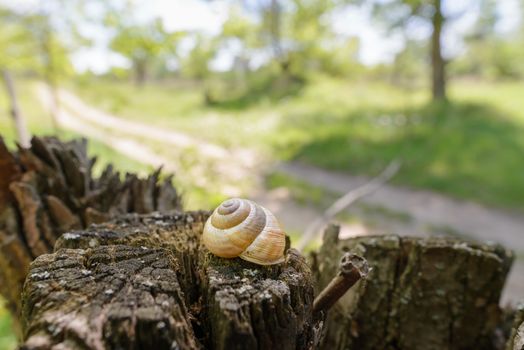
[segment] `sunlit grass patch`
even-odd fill
[[[311,204],[319,207],[323,207],[329,204],[329,197],[323,189],[312,185],[306,182],[280,172],[274,172],[266,176],[265,180],[267,189],[275,189],[281,187],[287,188],[290,192],[292,198],[297,202],[303,205]]]
[[[414,187],[427,188],[461,198],[471,199],[494,205],[524,209],[524,184],[519,178],[524,172],[524,126],[508,117],[498,109],[485,104],[451,103],[436,105],[431,104],[405,112],[404,122],[394,126],[392,121],[399,115],[397,110],[386,113],[379,111],[377,115],[389,115],[387,123],[374,123],[372,118],[361,118],[358,111],[350,113],[346,120],[330,124],[318,125],[296,150],[292,158],[331,169],[359,174],[376,174],[393,159],[398,158],[403,161],[403,166],[393,182]]]

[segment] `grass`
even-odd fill
[[[128,118],[178,130],[230,147],[247,147],[259,150],[273,159],[304,161],[325,168],[356,174],[372,175],[378,173],[393,158],[403,159],[403,167],[394,180],[397,184],[433,190],[459,198],[472,200],[494,206],[524,210],[524,183],[521,179],[524,169],[524,98],[524,85],[519,82],[496,82],[462,81],[452,82],[450,90],[450,103],[428,103],[428,95],[422,90],[408,91],[385,84],[355,81],[345,81],[318,77],[298,92],[280,100],[260,98],[257,103],[246,104],[239,108],[220,108],[205,105],[202,92],[196,87],[179,86],[175,84],[151,85],[140,90],[127,84],[112,82],[93,82],[77,87],[77,91],[89,101],[105,109]]]
[[[295,178],[280,172],[274,172],[265,177],[266,188],[271,189],[275,189],[281,187],[289,188],[292,198],[301,205],[313,205],[321,208],[326,206],[333,202],[336,198],[336,194],[327,193],[321,188],[312,185],[304,181]]]
[[[470,199],[493,205],[524,209],[524,183],[520,180],[524,170],[522,156],[524,149],[524,126],[509,120],[498,110],[477,104],[463,103],[450,105],[428,105],[401,113],[395,112],[377,112],[381,119],[362,118],[360,113],[354,113],[345,121],[317,127],[313,132],[318,135],[301,145],[292,158],[335,170],[364,174],[377,174],[391,159],[400,158],[403,162],[403,167],[395,179],[397,183],[414,187],[427,188],[461,198]]]
[[[3,301],[0,297],[0,349],[4,350],[8,350],[15,349],[17,344],[16,336],[13,333],[11,327],[11,318],[9,314],[5,308],[4,309]]]
[[[384,218],[388,221],[396,221],[402,223],[407,223],[411,222],[412,218],[409,214],[402,212],[395,211],[378,205],[373,205],[362,203],[358,203],[358,207],[360,211],[360,215],[364,217],[369,221],[374,217],[379,217],[381,222],[385,222]]]

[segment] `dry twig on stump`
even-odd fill
[[[381,187],[395,175],[400,168],[400,161],[394,160],[386,167],[382,173],[363,185],[355,189],[350,190],[344,195],[338,199],[325,211],[321,217],[317,219],[309,225],[297,244],[297,248],[301,251],[320,234],[321,234],[323,226],[327,225],[336,215],[361,198],[372,193]]]

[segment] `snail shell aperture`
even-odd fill
[[[203,244],[215,255],[226,258],[238,257],[251,262],[262,265],[270,265],[279,263],[284,260],[285,234],[280,227],[274,215],[267,209],[249,200],[234,198],[225,201],[214,211],[205,224],[203,234]]]

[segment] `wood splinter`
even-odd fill
[[[322,311],[326,312],[357,282],[362,278],[366,278],[370,270],[367,260],[360,256],[350,253],[345,253],[342,258],[339,265],[339,271],[335,277],[331,281],[319,294],[315,299],[313,305],[313,314],[316,317],[320,316]]]

